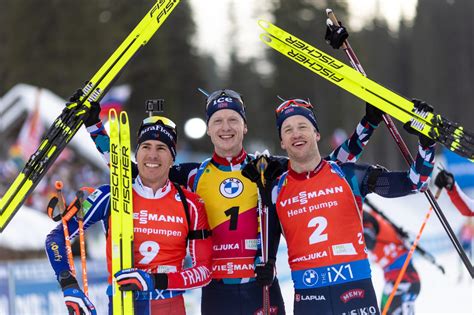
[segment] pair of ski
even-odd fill
[[[127,113],[123,111],[118,115],[114,108],[109,111],[110,135],[110,226],[112,277],[112,299],[113,315],[123,315],[134,314],[133,297],[133,291],[120,291],[114,275],[119,271],[133,267],[133,241],[134,237],[133,222],[132,181],[132,163],[130,157],[130,131]]]
[[[443,145],[450,150],[474,162],[474,133],[467,131],[457,123],[451,121],[438,114],[417,109],[414,103],[373,81],[354,69],[284,30],[269,22],[260,19],[258,24],[266,33],[260,34],[260,39],[267,45],[306,68],[374,106],[403,123],[409,122],[414,129]]]
[[[115,51],[79,92],[77,100],[67,105],[62,112],[55,120],[47,132],[36,152],[30,157],[23,169],[0,200],[0,232],[3,231],[25,200],[34,189],[50,167],[78,130],[89,113],[91,102],[99,102],[122,70],[139,49],[146,44],[175,8],[180,0],[158,0],[140,22]]]

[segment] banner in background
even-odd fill
[[[446,170],[454,174],[455,180],[462,189],[474,189],[474,164],[468,160],[448,150],[443,149],[443,155],[445,159],[446,163]]]
[[[10,314],[21,315],[42,314],[46,315],[63,314],[67,313],[62,292],[55,275],[48,261],[42,260],[24,261],[0,264],[0,314]],[[96,307],[98,314],[107,314],[108,310],[108,298],[106,294],[107,284],[107,273],[104,261],[89,261],[88,266],[89,295],[92,302]],[[80,271],[78,277],[78,281],[81,286]],[[80,261],[76,261],[76,266],[80,266]]]

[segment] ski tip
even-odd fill
[[[263,42],[268,43],[269,43],[273,40],[272,39],[270,35],[266,33],[262,33],[261,35],[260,33],[260,38]]]
[[[117,119],[117,113],[115,109],[114,108],[110,108],[108,113],[109,121],[113,121]]]
[[[259,19],[258,22],[258,24],[262,29],[267,30],[270,26],[271,23],[265,20],[261,19]]]
[[[120,121],[123,123],[127,123],[128,121],[128,115],[126,111],[122,110],[120,113]]]

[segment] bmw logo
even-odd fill
[[[220,187],[220,192],[224,197],[229,198],[234,198],[238,196],[242,193],[243,189],[243,184],[239,179],[235,178],[228,178],[221,182]]]
[[[318,281],[318,275],[316,271],[311,269],[307,270],[306,270],[303,275],[303,282],[306,286],[311,287],[315,285]]]

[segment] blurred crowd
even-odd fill
[[[72,153],[68,158],[59,159],[54,163],[35,189],[26,200],[24,205],[39,211],[46,213],[47,205],[50,199],[56,193],[55,186],[55,181],[62,181],[63,185],[63,193],[67,203],[71,202],[75,197],[76,191],[85,186],[95,187],[109,182],[108,173],[93,167],[85,161],[77,158]],[[25,163],[20,157],[0,160],[0,197],[4,194],[21,171]]]

